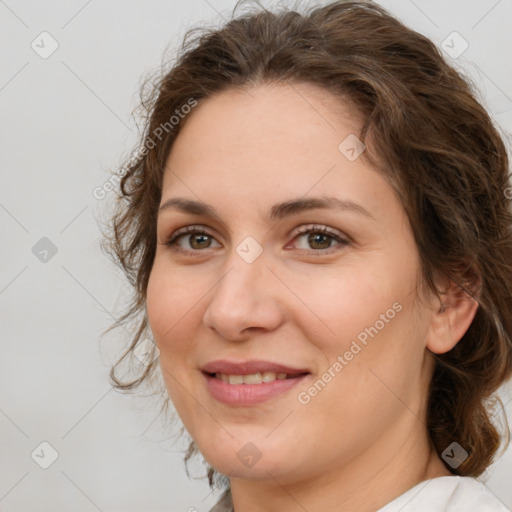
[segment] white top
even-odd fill
[[[454,475],[435,478],[421,482],[375,512],[512,512],[483,482],[471,477],[463,477]],[[234,512],[230,490],[224,492],[210,512]]]
[[[483,482],[471,477],[451,476],[444,476],[424,481],[418,484],[377,511],[378,512],[480,512],[512,512]]]

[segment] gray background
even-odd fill
[[[0,71],[0,156],[2,179],[0,206],[2,259],[0,289],[2,356],[0,360],[0,510],[4,512],[27,511],[164,511],[209,510],[219,493],[210,493],[206,480],[189,480],[185,473],[180,450],[186,445],[171,440],[166,429],[159,424],[157,403],[153,399],[116,393],[108,383],[108,370],[122,340],[121,332],[100,338],[123,304],[122,291],[127,289],[120,274],[99,251],[97,218],[102,216],[112,194],[102,201],[93,198],[92,189],[101,186],[130,150],[138,134],[130,112],[137,106],[139,81],[159,65],[166,46],[176,47],[186,30],[199,22],[218,23],[229,16],[233,0],[148,1],[124,0],[24,1],[0,0],[0,38],[3,50]],[[428,0],[398,0],[380,2],[408,24],[440,45],[455,30],[470,44],[466,51],[452,62],[473,79],[481,92],[481,98],[510,141],[512,130],[512,77],[510,54],[512,47],[512,0]],[[512,447],[484,474],[488,487],[504,502],[512,508]],[[46,440],[60,455],[48,469],[42,469],[30,455]],[[46,30],[58,44],[58,49],[46,59],[31,48],[33,40],[43,50],[40,33]],[[510,387],[501,393],[512,423],[512,393]],[[461,51],[463,42],[457,38],[451,45]],[[57,250],[53,256],[48,241],[39,241],[46,236]],[[203,474],[199,461],[195,466],[194,476]],[[51,49],[51,39],[44,39],[44,51]]]

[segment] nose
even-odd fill
[[[283,302],[280,298],[282,285],[279,281],[267,267],[266,259],[263,252],[253,263],[247,263],[238,254],[234,253],[227,266],[228,270],[212,290],[211,298],[203,317],[204,324],[224,339],[241,341],[254,334],[256,329],[262,332],[276,330],[283,321]]]

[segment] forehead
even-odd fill
[[[312,84],[294,84],[290,83],[231,89],[218,93],[199,104],[189,115],[174,144],[166,165],[167,170],[171,169],[177,173],[185,173],[192,179],[210,180],[214,175],[220,185],[235,173],[238,180],[256,184],[263,177],[273,183],[314,177],[322,170],[326,171],[341,160],[339,144],[348,136],[359,132],[361,120],[353,107],[342,102],[328,91]],[[171,173],[167,172],[166,177],[168,182]]]
[[[166,164],[161,201],[161,206],[176,199],[199,202],[211,206],[223,223],[267,223],[272,217],[272,212],[275,207],[301,198],[332,198],[363,206],[385,231],[404,223],[405,215],[400,201],[391,185],[364,158],[364,151],[359,158],[349,158],[341,149],[348,137],[356,137],[362,123],[355,111],[322,89],[305,84],[289,86],[285,84],[240,90],[226,90],[207,99],[195,108],[184,124],[174,144]]]

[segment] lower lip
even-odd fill
[[[303,381],[309,374],[306,374],[296,378],[278,379],[270,382],[258,384],[231,384],[223,381],[204,372],[202,372],[206,380],[208,388],[212,396],[219,401],[232,406],[252,406],[264,402],[289,390],[294,386]]]

